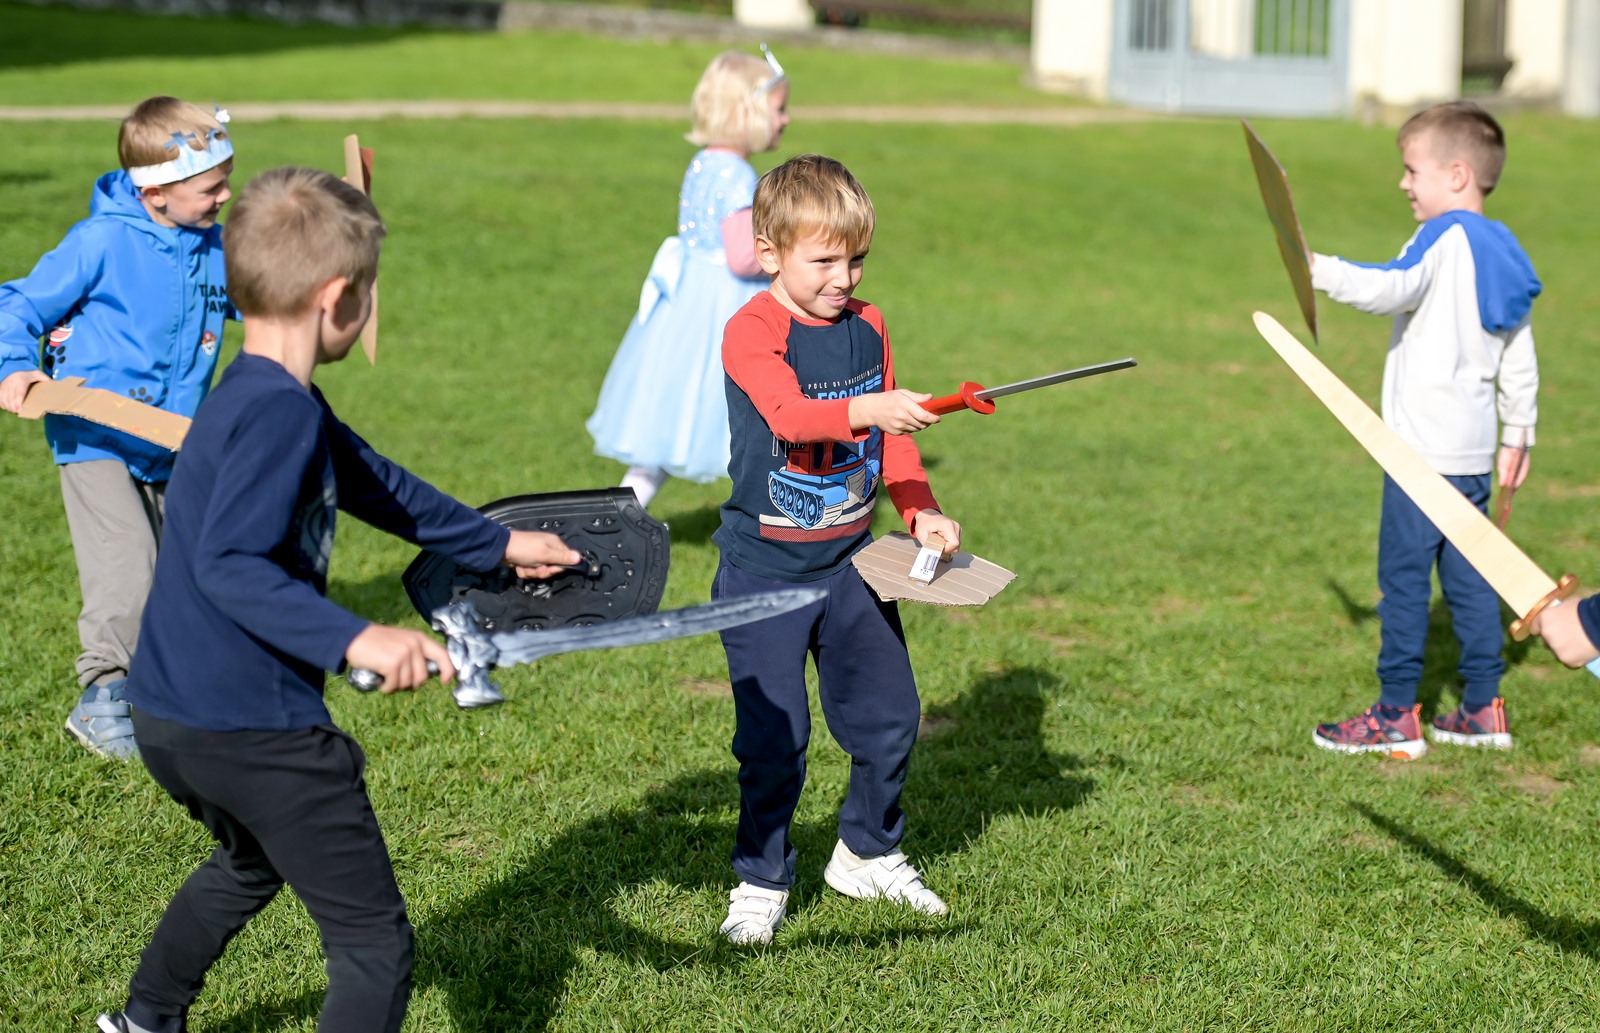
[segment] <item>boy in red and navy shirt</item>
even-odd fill
[[[820,700],[831,733],[852,759],[849,790],[839,817],[839,840],[823,874],[829,885],[850,897],[891,899],[936,916],[948,910],[899,849],[905,822],[899,801],[920,717],[920,703],[896,606],[873,595],[850,561],[871,540],[870,523],[880,484],[918,539],[939,532],[949,555],[960,545],[960,525],[938,511],[911,434],[940,421],[920,405],[932,396],[895,388],[891,350],[880,311],[853,298],[874,229],[874,210],[866,192],[842,164],[818,155],[799,155],[763,175],[754,194],[753,217],[757,257],[772,283],[728,321],[723,347],[731,436],[732,493],[714,538],[723,556],[712,587],[713,598],[732,598],[803,582],[825,582],[829,596],[801,610],[721,633],[737,710],[733,752],[740,763],[741,813],[732,864],[739,879],[721,933],[734,944],[769,944],[785,913],[796,854],[787,834],[803,785],[810,724],[805,674],[808,653],[817,664]]]

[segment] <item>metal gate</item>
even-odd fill
[[[1114,0],[1114,36],[1109,89],[1111,99],[1128,104],[1177,112],[1301,116],[1345,114],[1349,107],[1347,91],[1349,0]]]

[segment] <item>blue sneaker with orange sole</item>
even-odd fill
[[[1489,704],[1471,709],[1464,704],[1455,710],[1435,717],[1428,731],[1429,738],[1435,741],[1457,745],[1498,749],[1511,749],[1513,744],[1507,722],[1503,697],[1496,697]]]
[[[1382,753],[1397,759],[1410,760],[1420,758],[1428,751],[1420,725],[1420,704],[1409,709],[1375,704],[1361,714],[1340,722],[1320,724],[1314,731],[1313,743],[1320,748],[1347,753]]]

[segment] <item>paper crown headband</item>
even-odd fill
[[[767,93],[785,79],[785,71],[765,42],[759,45],[763,55],[773,74],[767,82],[753,91],[755,96],[761,96]]]
[[[231,141],[222,130],[214,128],[207,131],[205,149],[195,149],[191,143],[199,138],[195,133],[173,132],[165,146],[166,150],[175,152],[176,156],[160,164],[130,167],[126,170],[134,186],[138,187],[166,185],[184,180],[214,168],[232,157],[234,152]],[[228,111],[218,108],[216,114],[217,121],[222,124],[229,121]]]

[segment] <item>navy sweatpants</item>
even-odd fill
[[[329,982],[318,1024],[318,1033],[393,1033],[400,1029],[410,995],[414,934],[364,782],[365,755],[353,738],[331,725],[287,731],[209,732],[152,717],[134,709],[133,722],[141,756],[155,781],[209,830],[218,843],[211,856],[191,874],[165,910],[131,980],[128,1016],[146,1028],[175,1028],[201,990],[205,974],[235,934],[287,884],[296,892],[320,931]]]
[[[830,733],[851,758],[848,792],[837,822],[840,840],[859,856],[874,857],[897,847],[905,830],[900,798],[920,717],[920,705],[896,605],[877,599],[851,564],[819,583],[829,589],[828,597],[804,608],[721,633],[737,711],[733,752],[740,766],[741,811],[732,861],[738,879],[770,889],[787,890],[794,880],[795,853],[788,832],[803,787],[811,726],[805,677],[808,654],[817,665],[820,702]],[[761,577],[723,562],[711,587],[713,599],[730,598],[789,587],[788,583]]]
[[[1377,607],[1381,623],[1381,644],[1377,668],[1381,704],[1409,708],[1416,703],[1428,633],[1432,571],[1437,567],[1441,591],[1450,610],[1454,632],[1460,644],[1459,672],[1464,683],[1463,702],[1472,708],[1486,705],[1497,696],[1505,665],[1501,655],[1503,640],[1498,595],[1391,478],[1385,475],[1378,552],[1378,580],[1382,598]],[[1445,478],[1485,514],[1490,494],[1490,474]]]

